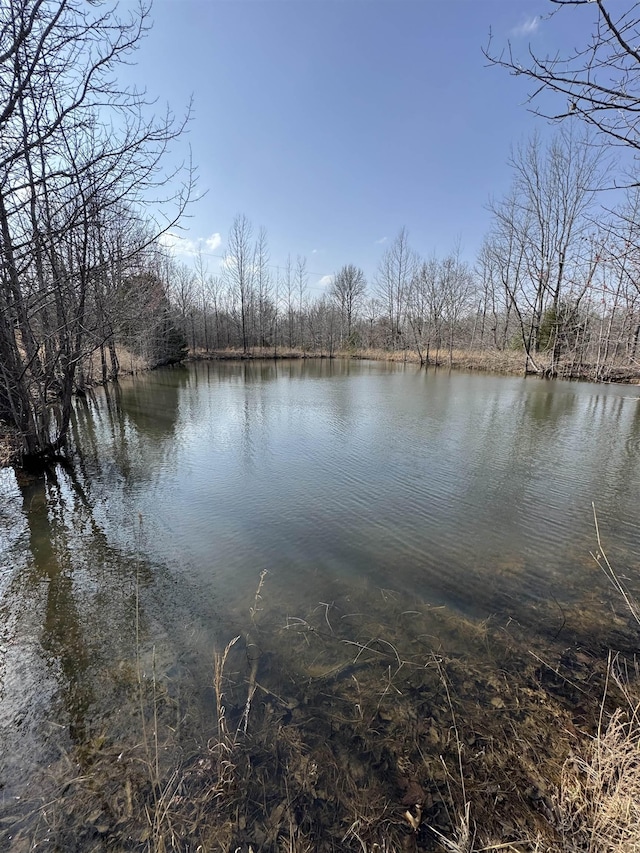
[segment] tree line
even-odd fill
[[[282,265],[271,264],[266,230],[262,228],[256,233],[246,215],[238,215],[231,226],[225,255],[216,276],[208,273],[205,256],[198,254],[193,267],[167,259],[167,292],[192,353],[235,349],[246,354],[296,352],[324,355],[377,348],[395,350],[416,347],[423,356],[423,363],[429,363],[429,352],[453,345],[473,302],[474,275],[467,263],[461,260],[457,251],[442,259],[422,260],[409,244],[407,231],[403,228],[383,255],[375,281],[368,283],[362,269],[349,262],[334,274],[322,295],[310,297],[306,257],[287,257]]]
[[[565,59],[532,55],[529,68],[508,52],[488,59],[537,84],[532,99],[544,91],[569,101],[549,117],[561,123],[557,135],[546,144],[536,136],[514,148],[511,159],[512,184],[502,197],[490,200],[491,224],[476,262],[464,261],[459,248],[422,258],[403,227],[382,253],[371,281],[350,258],[333,276],[323,295],[310,296],[306,258],[290,256],[277,266],[270,257],[267,232],[240,214],[231,225],[220,270],[212,276],[202,254],[191,267],[177,262],[158,239],[177,222],[193,192],[193,172],[189,166],[166,173],[166,156],[190,116],[151,115],[143,93],[122,86],[117,73],[146,32],[148,9],[143,6],[122,15],[101,0],[8,0],[0,5],[0,422],[14,436],[25,459],[46,459],[64,447],[74,400],[91,382],[118,378],[123,355],[153,365],[179,360],[189,351],[203,353],[232,348],[247,354],[319,354],[381,350],[398,354],[414,352],[422,365],[452,363],[456,350],[512,352],[528,372],[607,379],[637,370],[640,317],[638,183],[632,173],[610,209],[603,207],[604,190],[621,184],[607,141],[636,150],[640,61],[628,37],[639,30],[635,7],[613,19],[604,0],[553,3],[562,12],[595,14],[593,45]]]
[[[573,127],[562,129],[546,144],[536,135],[513,149],[511,160],[512,183],[504,196],[489,201],[491,223],[475,264],[468,263],[457,248],[441,256],[420,257],[404,227],[384,251],[371,282],[357,265],[349,262],[336,272],[324,294],[310,299],[305,258],[287,259],[281,267],[271,265],[265,229],[255,232],[246,216],[237,216],[230,230],[226,251],[218,275],[209,275],[202,254],[193,268],[174,263],[167,289],[193,353],[237,348],[245,353],[296,351],[326,355],[375,349],[396,352],[414,351],[422,365],[452,363],[456,350],[511,352],[526,372],[603,379],[637,372],[640,329],[640,296],[638,222],[639,188],[631,186],[615,209],[605,211],[601,196],[613,177],[607,149],[595,144],[592,136]]]

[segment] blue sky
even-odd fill
[[[198,189],[203,194],[184,222],[182,252],[201,246],[212,273],[216,273],[230,223],[239,212],[267,230],[272,265],[284,264],[287,254],[307,256],[310,294],[318,295],[329,275],[348,262],[362,267],[371,282],[383,250],[404,225],[412,246],[423,255],[444,254],[459,243],[464,257],[473,262],[490,220],[485,205],[491,196],[500,196],[509,188],[509,149],[537,129],[543,136],[553,129],[526,109],[527,83],[487,64],[482,52],[491,31],[496,49],[510,41],[516,54],[526,59],[528,44],[544,55],[583,43],[590,29],[584,13],[570,9],[547,20],[552,5],[546,0],[245,0],[155,0],[151,15],[154,26],[135,55],[135,66],[126,69],[127,80],[145,86],[150,94],[179,113],[193,96],[193,117],[187,137],[199,175]]]

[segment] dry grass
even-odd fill
[[[429,367],[452,368],[458,370],[478,371],[510,375],[522,375],[524,371],[524,357],[521,352],[510,350],[501,351],[495,350],[471,350],[455,349],[450,353],[448,349],[431,350],[429,354]],[[419,354],[414,350],[387,351],[378,349],[367,349],[359,352],[351,357],[366,359],[389,361],[397,363],[420,364]]]
[[[430,350],[429,357],[429,365],[449,368],[496,373],[508,375],[520,375],[524,373],[525,361],[523,353],[515,350],[506,350],[500,351],[491,349],[481,350],[470,350],[454,349],[451,354],[448,349]],[[367,349],[358,352],[354,357],[364,359],[381,360],[402,363],[420,364],[419,354],[414,350],[407,350],[389,351],[378,349]]]
[[[626,700],[626,706],[615,710],[605,722],[604,697],[597,733],[584,749],[583,754],[570,757],[564,765],[560,786],[558,806],[559,823],[565,850],[583,853],[637,853],[640,849],[640,702],[631,685],[638,682],[638,672],[630,674],[619,665],[619,657],[609,660],[608,672]],[[598,549],[592,556],[623,600],[634,620],[640,625],[640,609],[637,602],[629,593],[608,558],[602,542],[595,505],[592,505]]]
[[[241,360],[264,359],[289,359],[316,358],[320,356],[320,352],[311,352],[298,348],[276,347],[252,347],[246,352],[239,348],[226,348],[206,350],[200,347],[189,351],[189,358],[196,360]]]
[[[11,466],[19,460],[22,448],[22,443],[18,431],[11,428],[7,425],[0,423],[0,469]]]
[[[455,369],[474,370],[506,374],[522,374],[524,370],[524,357],[522,353],[514,350],[468,350],[454,349],[451,355],[448,349],[430,350],[429,359],[429,366],[451,367]],[[201,348],[190,352],[190,357],[196,360],[236,360],[259,359],[293,359],[327,357],[328,351],[308,351],[297,348],[267,348],[253,347],[246,353],[236,348],[230,348],[206,351]],[[406,349],[393,351],[381,349],[369,348],[356,351],[348,350],[335,350],[331,356],[335,358],[352,358],[360,360],[366,359],[398,363],[419,364],[420,358],[416,350]]]
[[[626,710],[617,709],[609,720],[584,747],[583,755],[573,754],[564,763],[558,793],[552,830],[558,840],[538,838],[516,842],[478,842],[472,823],[469,803],[458,817],[458,826],[454,837],[446,837],[439,832],[435,832],[443,849],[449,853],[487,853],[497,850],[533,853],[638,853],[640,847],[640,704],[634,704]]]
[[[116,346],[116,353],[120,368],[120,375],[134,375],[145,371],[149,369],[149,361],[135,354],[118,343]],[[101,382],[102,372],[100,354],[97,349],[88,357],[85,369],[87,380],[90,384]],[[109,355],[107,353],[107,361],[109,365]]]
[[[637,853],[640,849],[640,723],[637,706],[626,711],[619,709],[615,711],[605,728],[597,734],[582,757],[576,756],[569,759],[563,768],[558,807],[560,826],[564,850],[585,853]]]

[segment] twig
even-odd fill
[[[593,501],[592,505],[598,550],[598,554],[590,554],[608,578],[611,583],[623,598],[629,610],[636,622],[640,623],[640,609],[637,604],[630,596],[611,565],[602,545],[601,540],[595,504]]]

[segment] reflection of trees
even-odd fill
[[[140,378],[134,382],[116,383],[101,389],[89,399],[76,401],[70,431],[77,451],[75,462],[77,474],[88,490],[90,481],[97,480],[101,485],[114,487],[123,482],[127,488],[153,475],[166,455],[171,455],[175,449],[174,435],[180,412],[181,394],[191,378],[190,371],[178,365]]]
[[[135,603],[137,586],[142,592],[141,617],[144,631],[148,606],[147,591],[158,582],[149,564],[137,555],[113,547],[95,518],[94,497],[83,490],[80,472],[59,470],[44,477],[17,481],[22,495],[22,509],[28,528],[27,547],[31,555],[30,568],[15,573],[5,593],[4,604],[14,615],[15,640],[27,650],[23,659],[15,661],[8,681],[15,686],[8,706],[23,709],[21,719],[28,720],[13,747],[13,764],[23,769],[40,765],[40,741],[43,737],[49,750],[41,749],[51,761],[59,744],[86,744],[95,733],[95,726],[115,711],[123,690],[118,663],[135,659]],[[56,738],[45,737],[45,718],[56,727]],[[46,691],[43,682],[51,686]]]
[[[532,391],[528,388],[529,392],[526,398],[526,415],[541,425],[547,427],[551,425],[555,426],[560,419],[572,414],[576,404],[576,396],[573,392],[564,394],[560,389],[543,384],[540,388]]]
[[[253,384],[258,382],[263,383],[284,378],[309,380],[351,375],[353,367],[351,361],[347,359],[311,358],[277,360],[271,359],[245,361],[241,360],[217,362],[214,366],[208,363],[193,366],[195,376],[208,382],[214,381],[219,382]]]
[[[119,406],[135,425],[139,431],[153,438],[171,437],[178,419],[180,390],[186,385],[190,374],[185,367],[179,365],[148,376],[138,377],[135,382],[126,383],[120,386],[118,402]]]
[[[50,667],[59,666],[62,701],[69,720],[69,734],[76,743],[84,740],[86,711],[93,700],[93,690],[86,676],[90,658],[86,644],[80,612],[74,593],[72,573],[64,566],[63,547],[66,537],[54,510],[50,511],[47,490],[52,494],[58,489],[55,483],[47,483],[43,477],[21,484],[24,511],[28,522],[30,546],[34,562],[34,572],[30,580],[33,586],[46,584],[46,601],[41,638],[41,644]]]

